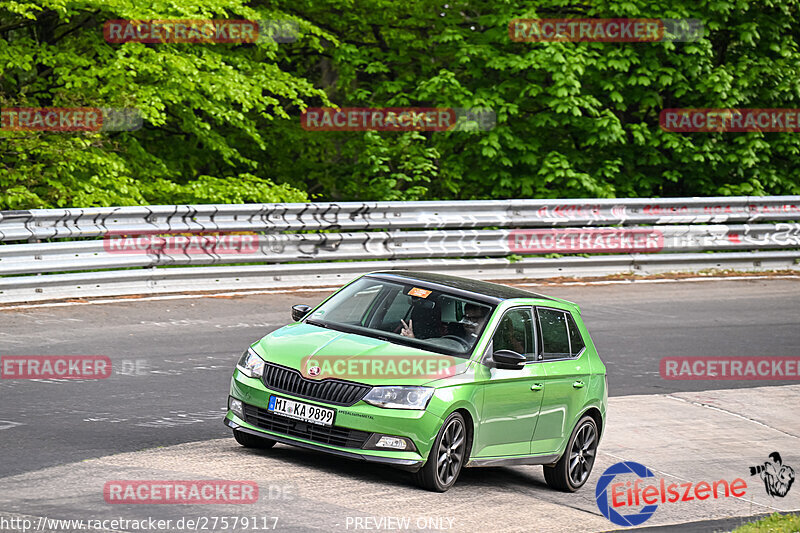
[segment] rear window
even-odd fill
[[[577,356],[584,349],[585,345],[580,332],[571,314],[567,312],[567,322],[571,347],[571,352],[573,356]]]
[[[542,336],[542,359],[557,359],[571,356],[565,313],[562,311],[550,309],[538,309],[537,311],[540,328]]]
[[[568,311],[544,308],[538,308],[537,315],[542,341],[542,359],[560,359],[578,356],[585,347],[585,343],[574,319]]]

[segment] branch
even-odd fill
[[[38,20],[32,19],[28,20],[14,24],[8,24],[10,25],[0,27],[0,33],[5,33],[5,32],[17,29],[22,28],[35,24]]]
[[[52,40],[50,44],[54,44],[56,43],[77,30],[82,29],[87,26],[87,23],[94,20],[95,16],[101,12],[98,10],[88,16],[84,21],[57,37]]]

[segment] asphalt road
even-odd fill
[[[604,516],[596,500],[596,487],[603,472],[620,461],[633,461],[645,465],[667,484],[743,478],[745,494],[671,502],[660,502],[645,526],[671,525],[671,531],[721,531],[750,515],[800,510],[800,491],[792,490],[779,499],[768,494],[761,479],[748,475],[750,466],[763,463],[770,453],[780,449],[784,465],[800,466],[800,412],[793,408],[774,409],[774,405],[796,405],[800,400],[800,385],[775,387],[610,397],[608,423],[589,484],[574,494],[555,491],[546,486],[541,466],[512,466],[466,469],[448,493],[436,494],[415,487],[410,474],[382,466],[337,459],[325,454],[280,444],[268,450],[245,449],[228,437],[85,460],[4,478],[0,484],[0,519],[26,514],[33,523],[67,520],[147,519],[172,520],[171,533],[187,532],[177,524],[183,518],[201,521],[201,517],[263,517],[279,531],[288,533],[374,531],[446,531],[450,533],[564,533],[609,531],[615,525]],[[259,485],[258,501],[243,505],[222,502],[211,505],[198,504],[108,503],[103,496],[105,484],[129,480],[218,480],[231,478]],[[630,483],[637,477],[622,474],[617,481]],[[137,531],[133,526],[107,526],[119,530]],[[244,525],[236,530],[251,533],[257,530]],[[149,526],[141,529],[154,533],[165,529]],[[652,479],[645,483],[655,488],[659,481]],[[211,527],[211,531],[231,531],[224,527]]]
[[[0,387],[0,477],[112,454],[229,436],[229,430],[221,424],[232,367],[245,346],[289,321],[290,304],[317,302],[330,291],[155,301],[122,300],[111,304],[0,310],[0,355],[107,355],[113,360],[114,374],[105,380],[1,380]],[[608,368],[611,396],[758,386],[765,382],[663,381],[659,375],[659,361],[663,356],[734,355],[795,355],[800,341],[800,280],[770,280],[548,287],[539,291],[580,303],[586,324]],[[771,385],[791,383],[775,381]]]

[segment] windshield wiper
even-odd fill
[[[327,329],[331,329],[324,322],[316,320],[308,319],[304,322],[307,324],[314,325],[320,327],[326,328]]]
[[[357,329],[348,325],[339,323],[333,322],[314,320],[306,320],[306,323],[309,324],[345,333],[360,333]]]

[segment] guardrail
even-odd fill
[[[95,237],[115,232],[178,231],[262,231],[271,232],[296,231],[398,229],[508,227],[543,227],[576,225],[691,224],[800,220],[800,196],[779,196],[775,197],[728,197],[649,199],[512,200],[496,201],[430,202],[378,202],[356,203],[212,205],[125,207],[16,211],[0,212],[0,241],[15,241],[37,239]]]
[[[377,269],[400,268],[455,272],[487,278],[599,275],[621,272],[648,272],[710,268],[762,269],[767,268],[795,268],[800,258],[800,224],[790,221],[800,221],[800,196],[645,199],[609,199],[220,205],[125,207],[0,212],[0,302],[12,302],[139,293],[247,289],[338,283],[358,273]],[[540,257],[547,254],[566,254],[559,258]],[[573,254],[595,254],[584,258]],[[222,264],[242,266],[209,267]],[[172,266],[199,268],[156,268]],[[747,253],[706,253],[724,251]]]

